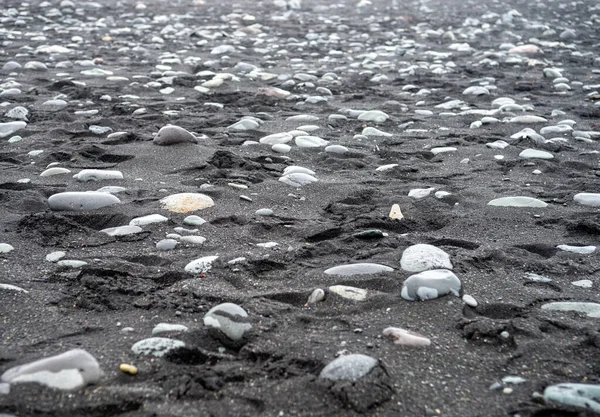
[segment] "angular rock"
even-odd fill
[[[156,357],[161,357],[170,351],[181,347],[185,347],[185,343],[179,340],[160,337],[152,337],[136,342],[131,348],[134,354],[143,355],[152,355]]]

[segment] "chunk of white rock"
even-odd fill
[[[444,251],[432,245],[426,244],[416,244],[411,246],[410,246],[403,251],[400,262],[401,268],[406,271],[413,272],[419,272],[432,269],[452,269],[453,267],[448,254]]]
[[[411,301],[435,299],[448,294],[452,294],[456,296],[460,296],[461,285],[460,281],[453,272],[445,269],[437,269],[433,270],[427,270],[411,276],[405,280],[401,293],[402,298]]]
[[[338,381],[339,380],[356,381],[369,373],[374,368],[378,365],[378,361],[375,359],[369,356],[361,354],[351,354],[338,357],[323,368],[319,376],[321,378]]]
[[[295,141],[296,145],[301,148],[306,148],[323,147],[328,145],[330,141],[328,141],[316,136],[296,136]]]
[[[88,384],[92,384],[98,382],[101,378],[103,374],[97,361],[93,355],[82,349],[74,349],[58,355],[42,359],[26,364],[14,367],[4,372],[0,378],[3,382],[12,384],[30,382],[36,382],[47,386],[53,388],[64,390],[73,390],[81,388]]]
[[[263,137],[259,141],[260,143],[269,145],[286,144],[294,139],[293,135],[286,132],[279,133],[273,134]]]
[[[367,136],[389,137],[394,136],[391,134],[372,127],[367,127],[363,129],[362,134],[362,135]]]
[[[358,120],[365,121],[371,121],[377,123],[384,123],[389,117],[390,116],[381,111],[377,110],[369,110],[371,111],[366,111],[360,114],[357,118]]]
[[[48,199],[48,204],[51,210],[58,211],[81,211],[94,210],[122,203],[118,198],[111,194],[91,191],[93,192],[65,192],[52,195]]]
[[[179,241],[183,243],[187,243],[193,245],[202,245],[206,242],[206,238],[201,236],[184,236],[179,239]]]
[[[427,346],[431,345],[431,341],[426,337],[418,333],[407,330],[400,328],[393,327],[389,327],[383,330],[383,335],[391,338],[395,344],[407,346]]]
[[[583,288],[592,288],[593,286],[593,281],[586,279],[582,280],[580,280],[572,282],[571,281],[571,285],[572,285]]]
[[[242,339],[245,333],[246,333],[253,327],[247,313],[243,308],[236,304],[230,303],[223,303],[211,308],[205,315],[203,319],[204,325],[213,329],[217,329],[234,342]]]
[[[546,119],[542,117],[531,115],[523,115],[521,116],[516,116],[510,119],[509,122],[512,123],[530,124],[547,122],[547,119]]]
[[[71,173],[72,172],[68,169],[60,167],[52,167],[47,169],[40,174],[40,177],[45,177],[58,175]]]
[[[14,250],[14,248],[12,245],[5,243],[0,243],[0,253],[8,253]]]
[[[537,199],[531,197],[519,196],[515,196],[511,197],[503,197],[489,201],[488,205],[492,206],[511,207],[547,207],[547,203]]]
[[[446,153],[453,152],[457,151],[457,148],[453,147],[436,147],[430,149],[430,152],[436,155],[443,153]]]
[[[219,256],[205,256],[207,257],[202,257],[194,260],[188,263],[184,268],[186,272],[193,274],[200,274],[208,272],[212,268],[212,264]]]
[[[408,196],[417,199],[422,199],[430,195],[431,192],[435,190],[435,188],[428,188],[424,189],[411,189],[408,194]]]
[[[374,274],[393,271],[394,269],[388,266],[374,263],[356,263],[352,264],[339,265],[331,268],[324,271],[325,274],[332,275],[339,275],[344,276],[359,275]]]
[[[131,348],[134,354],[141,355],[152,355],[156,357],[162,357],[171,350],[183,347],[185,347],[185,343],[179,340],[160,337],[152,337],[136,342]]]
[[[336,285],[328,287],[329,293],[335,294],[343,298],[355,301],[364,301],[367,296],[367,290],[359,288],[349,286],[341,285]]]
[[[156,243],[156,246],[157,250],[166,251],[174,249],[178,244],[178,240],[166,238],[168,239],[163,239]]]
[[[183,222],[185,225],[194,226],[199,226],[207,222],[202,218],[196,215],[191,215],[184,218]]]

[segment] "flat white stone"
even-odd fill
[[[94,181],[104,180],[123,179],[123,175],[120,171],[112,170],[86,169],[85,169],[76,174],[72,177],[81,182]]]
[[[323,147],[328,145],[330,141],[328,141],[316,136],[298,136],[295,138],[295,142],[298,147],[303,148]]]
[[[14,122],[0,123],[0,138],[3,138],[11,135],[27,126],[27,123],[23,121],[12,121]]]
[[[332,275],[350,276],[352,275],[375,274],[385,272],[390,272],[394,269],[385,265],[373,263],[356,263],[352,264],[339,265],[331,268],[324,271],[325,274]]]
[[[289,153],[291,150],[291,146],[281,143],[280,144],[276,144],[271,147],[271,149],[275,152],[285,154],[285,153]]]
[[[318,179],[309,174],[301,173],[293,173],[291,174],[286,174],[279,178],[279,181],[291,186],[296,187],[301,187],[305,185],[313,183],[318,181]]]
[[[279,133],[273,134],[263,137],[259,141],[260,143],[270,145],[284,144],[288,143],[294,139],[294,136],[286,132]]]
[[[195,245],[202,245],[206,242],[206,238],[201,236],[184,236],[179,239],[180,242]]]
[[[257,243],[256,246],[264,248],[271,248],[279,245],[278,244],[277,242],[270,241],[272,242]]]
[[[401,268],[406,271],[413,272],[419,272],[432,269],[452,269],[453,267],[448,254],[444,251],[432,245],[426,244],[416,244],[411,246],[410,246],[403,251],[400,262]]]
[[[572,285],[583,288],[591,288],[593,287],[593,283],[591,280],[585,279],[584,280],[580,280],[572,282],[571,283]]]
[[[547,207],[547,203],[537,199],[531,197],[517,196],[512,197],[504,197],[492,200],[487,204],[491,206],[514,207]]]
[[[119,199],[111,194],[91,191],[93,192],[65,192],[52,195],[48,199],[48,204],[51,210],[58,211],[79,211],[96,210],[105,207],[122,203]]]
[[[314,176],[317,174],[313,171],[307,168],[299,166],[289,166],[284,169],[283,174],[286,175],[298,173],[302,173]]]
[[[330,292],[339,296],[343,298],[355,301],[363,301],[366,299],[368,292],[364,289],[354,287],[342,285],[335,285],[328,288]]]
[[[157,250],[166,251],[174,249],[179,243],[177,240],[168,238],[167,239],[163,239],[156,243],[156,246]]]
[[[589,317],[596,318],[600,318],[600,304],[596,303],[586,302],[553,302],[545,304],[540,307],[545,310],[562,311],[573,311],[585,313]]]
[[[542,117],[531,115],[523,115],[521,116],[516,116],[510,119],[509,122],[512,123],[518,123],[527,124],[540,123],[547,122],[547,119],[546,119]]]
[[[428,188],[424,189],[411,189],[408,194],[408,196],[417,199],[422,199],[430,195],[431,192],[435,190],[435,188]]]
[[[378,365],[378,361],[372,357],[361,354],[351,354],[338,357],[323,368],[319,376],[321,378],[338,381],[339,380],[356,381],[369,373],[374,368]]]
[[[395,164],[395,163],[393,164],[388,164],[381,166],[377,167],[375,171],[386,171],[392,169],[397,166],[399,166],[399,164]]]
[[[362,134],[362,135],[367,136],[391,137],[394,136],[391,134],[372,127],[367,127],[363,129]]]
[[[475,299],[475,298],[470,295],[466,294],[465,293],[462,297],[463,302],[467,305],[473,308],[475,308],[478,306],[478,302]]]
[[[340,145],[330,145],[325,147],[324,151],[328,153],[339,154],[344,154],[349,152],[349,150],[347,147]]]
[[[127,225],[129,226],[121,226],[103,229],[99,232],[105,233],[110,236],[123,236],[127,235],[136,234],[142,232],[142,227]]]
[[[526,159],[553,159],[554,155],[548,152],[540,150],[532,149],[524,149],[519,155],[519,157]]]
[[[446,153],[453,152],[457,151],[457,148],[453,147],[436,147],[429,150],[435,155],[441,154],[442,153]]]
[[[152,331],[152,335],[154,336],[158,334],[172,332],[187,332],[189,327],[179,324],[159,323],[154,327]]]
[[[503,149],[510,145],[506,142],[502,140],[497,140],[495,141],[490,143],[486,143],[486,146],[493,149]]]
[[[40,174],[40,177],[45,177],[58,175],[71,173],[72,172],[68,169],[60,167],[53,167],[45,170]]]
[[[203,319],[204,325],[213,328],[218,329],[230,339],[234,341],[237,341],[243,338],[244,334],[253,328],[247,313],[243,308],[236,304],[230,303],[223,303],[211,308],[206,314]]]
[[[182,222],[186,225],[195,226],[199,226],[207,222],[202,218],[198,216],[194,215],[191,215],[186,217]]]
[[[214,202],[211,197],[204,194],[196,193],[181,193],[168,196],[160,200],[161,208],[165,209],[172,212],[183,213],[187,213],[193,211],[200,210],[214,206]]]
[[[400,328],[393,327],[389,327],[383,330],[383,335],[392,338],[395,344],[407,346],[427,346],[431,345],[431,341],[424,336],[414,332]]]
[[[589,409],[596,413],[600,413],[600,402],[598,402],[598,398],[600,398],[600,385],[572,383],[561,383],[563,384],[552,385],[545,388],[543,396],[546,401],[552,401],[567,405],[578,407],[585,409]]]
[[[600,194],[598,193],[579,193],[574,196],[574,201],[577,203],[588,206],[596,207],[600,206]]]
[[[182,143],[197,143],[197,138],[191,133],[185,129],[181,127],[174,125],[166,125],[160,129],[154,138],[153,143],[160,146],[167,146]]]
[[[160,223],[168,221],[168,218],[159,214],[150,214],[152,215],[148,215],[134,218],[129,223],[130,226],[144,226],[150,224],[156,223]]]
[[[65,267],[75,269],[77,269],[87,265],[87,262],[78,260],[61,260],[57,262],[57,265],[61,267]]]
[[[561,250],[580,254],[589,254],[593,253],[596,249],[596,246],[580,246],[562,245],[558,245],[557,248]]]
[[[105,186],[95,191],[99,192],[113,194],[117,194],[119,193],[127,190],[127,188],[119,186]]]
[[[156,357],[161,357],[170,351],[185,346],[184,342],[174,339],[159,337],[152,337],[136,342],[131,348],[134,354],[143,355],[152,355]]]
[[[192,274],[199,274],[208,272],[212,267],[212,263],[220,256],[206,256],[194,260],[188,263],[185,267],[185,271]]]
[[[377,123],[382,123],[386,121],[389,117],[390,116],[381,111],[377,110],[369,110],[371,111],[366,111],[360,114],[357,118],[358,120],[365,121],[371,121]]]

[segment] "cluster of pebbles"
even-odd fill
[[[587,0],[565,3],[436,3],[365,0],[348,2],[286,1],[226,4],[191,0],[110,3],[61,1],[9,2],[0,6],[0,209],[2,213],[0,300],[4,306],[0,408],[16,415],[104,410],[127,405],[130,415],[187,415],[191,409],[220,414],[367,415],[502,415],[522,416],[584,408],[600,412],[596,367],[587,363],[600,349],[597,240],[600,233],[598,166],[600,131],[600,6]],[[40,385],[50,394],[37,404]],[[92,383],[99,399],[87,398]]]

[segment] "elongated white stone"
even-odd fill
[[[81,182],[94,181],[104,180],[123,179],[123,175],[120,171],[112,170],[86,169],[85,169],[72,177]]]
[[[307,168],[299,166],[289,166],[284,169],[283,174],[286,175],[298,173],[302,173],[314,176],[317,174],[313,171]]]
[[[12,121],[14,122],[0,123],[0,138],[3,138],[9,136],[26,127],[27,123],[23,121]]]
[[[323,272],[329,275],[334,275],[349,276],[353,275],[374,274],[385,272],[390,272],[394,269],[385,265],[373,263],[355,263],[353,264],[348,264],[336,266],[328,269]]]
[[[363,129],[362,134],[362,135],[367,136],[372,136],[389,137],[394,136],[391,134],[372,127],[367,127]]]
[[[58,175],[70,173],[72,172],[68,169],[60,167],[53,167],[47,169],[40,174],[40,177],[45,177]]]
[[[129,223],[130,226],[144,226],[150,224],[156,223],[160,223],[168,221],[168,218],[159,214],[153,214],[144,216],[140,217],[137,217],[131,220]]]
[[[272,134],[264,137],[259,140],[260,143],[270,145],[285,144],[293,140],[294,136],[285,131],[281,133]]]
[[[600,385],[572,383],[561,383],[563,384],[552,385],[545,388],[543,396],[545,400],[557,402],[563,404],[592,410],[597,413],[600,413],[600,403],[598,400],[600,397]]]
[[[512,197],[504,197],[492,200],[487,204],[491,206],[514,207],[547,207],[547,203],[537,199],[531,197],[517,196]]]
[[[94,210],[121,203],[121,201],[116,197],[110,194],[99,192],[64,192],[62,193],[54,194],[48,198],[48,204],[51,210],[60,211],[81,211]]]
[[[174,125],[166,125],[160,129],[154,138],[153,143],[160,146],[167,146],[176,144],[181,143],[197,143],[197,140],[195,136],[184,128]]]
[[[367,290],[350,286],[340,285],[329,286],[329,292],[337,295],[343,298],[355,301],[364,301],[367,296]]]
[[[132,234],[136,234],[142,232],[142,228],[137,226],[133,226],[129,225],[130,226],[121,226],[103,229],[99,231],[105,233],[110,236],[123,236]]]
[[[600,304],[596,303],[586,302],[553,302],[545,304],[540,307],[544,310],[565,311],[574,311],[584,313],[589,317],[596,318],[600,318]]]
[[[526,159],[553,159],[554,155],[548,152],[540,150],[532,149],[524,149],[519,155],[519,157]]]
[[[547,119],[546,119],[542,117],[531,115],[523,115],[521,116],[516,116],[510,119],[509,122],[512,123],[518,123],[527,124],[540,123],[547,122]]]
[[[371,121],[377,123],[382,123],[386,121],[389,117],[387,114],[381,111],[377,110],[369,110],[371,111],[366,111],[360,114],[357,118],[358,120],[365,121]]]
[[[589,254],[593,253],[596,249],[596,246],[580,246],[562,245],[558,245],[557,248],[564,251],[581,254]]]
[[[301,187],[308,184],[313,183],[318,181],[318,179],[309,174],[301,173],[294,173],[285,175],[279,178],[279,181],[291,186],[296,187]]]
[[[588,206],[596,207],[600,206],[600,193],[579,193],[574,196],[574,201],[577,203]]]
[[[323,147],[328,145],[330,141],[328,141],[316,136],[298,136],[295,138],[295,142],[298,147],[302,148]]]
[[[152,335],[154,336],[158,334],[172,332],[187,332],[189,327],[179,324],[159,323],[154,327],[152,331]]]
[[[207,208],[214,206],[214,202],[211,197],[204,194],[196,193],[180,193],[168,196],[160,200],[160,203],[162,208],[172,212],[182,213],[186,213]]]

